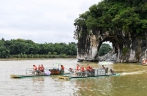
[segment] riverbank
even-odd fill
[[[40,54],[35,55],[37,54],[33,55],[34,54],[27,55],[23,55],[17,54],[19,55],[12,55],[6,58],[0,58],[0,61],[11,60],[32,60],[43,59],[56,58],[76,58],[76,55],[38,55]]]

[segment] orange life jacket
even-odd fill
[[[33,69],[36,70],[37,70],[37,67],[35,65]]]
[[[42,65],[39,70],[43,72],[44,72],[44,67]]]
[[[92,71],[92,67],[88,66],[86,68],[87,71]]]
[[[85,71],[85,70],[83,66],[81,68],[82,73],[83,72]]]
[[[80,66],[78,65],[76,69],[76,70],[80,70]]]
[[[64,66],[61,66],[61,70],[65,71],[64,70]]]

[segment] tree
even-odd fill
[[[99,50],[99,56],[102,56],[106,54],[111,50],[112,50],[111,46],[108,44],[104,44],[106,43],[102,44]]]
[[[10,56],[10,51],[6,48],[3,46],[1,46],[0,49],[0,58],[6,58]]]

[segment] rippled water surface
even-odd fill
[[[22,74],[20,75],[26,74],[26,69],[28,68],[32,68],[33,63],[34,64],[38,65],[43,63],[45,67],[53,67],[55,63],[59,63],[64,64],[65,68],[69,68],[70,67],[75,68],[75,67],[77,63],[82,64],[86,66],[86,64],[90,64],[90,65],[95,68],[99,68],[102,66],[97,64],[99,63],[85,62],[77,62],[77,59],[41,59],[39,60],[1,60],[0,63],[0,72],[1,76],[0,81],[0,92],[1,96],[146,96],[147,92],[147,66],[142,66],[138,63],[119,63],[106,66],[115,70],[115,72],[120,73],[120,76],[99,77],[86,78],[82,79],[73,79],[67,80],[59,79],[58,76],[38,77],[32,77],[17,79],[10,78],[10,74]]]

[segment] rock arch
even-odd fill
[[[97,4],[92,5],[89,9],[89,10],[84,13],[79,15],[79,18],[76,19],[74,23],[76,29],[74,33],[74,37],[78,40],[77,57],[80,60],[94,61],[98,61],[101,59],[98,55],[98,51],[103,41],[108,41],[112,42],[113,46],[113,54],[116,54],[116,62],[140,62],[143,58],[147,58],[145,55],[145,50],[147,50],[147,5],[146,7],[147,1],[145,0],[131,0],[103,0]]]
[[[97,32],[97,34],[91,34],[86,36],[85,39],[86,40],[79,40],[78,43],[77,56],[78,60],[93,61],[99,61],[100,59],[100,57],[98,55],[98,51],[100,47],[103,42],[108,41],[112,42],[113,49],[110,56],[116,55],[115,62],[139,62],[143,59],[141,58],[145,58],[145,54],[147,46],[147,41],[145,38],[144,40],[136,38],[131,39],[131,35],[127,35],[127,36],[122,33],[123,34],[109,34],[109,32],[102,32],[104,33]],[[145,34],[146,35],[147,37],[147,34]],[[93,31],[92,33],[94,33]],[[82,47],[81,45],[82,43]],[[83,42],[84,41],[86,42]]]

